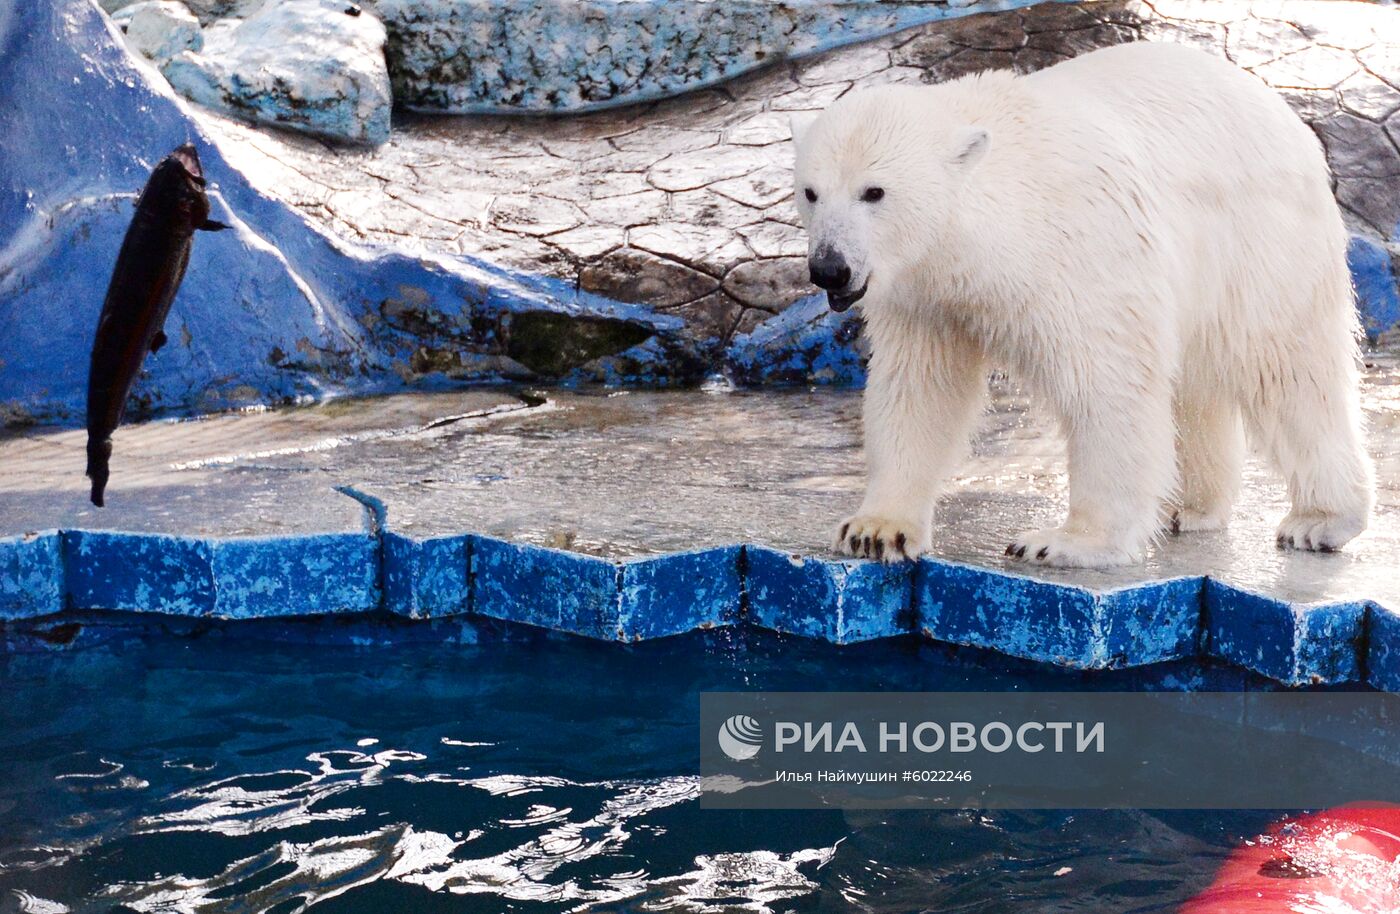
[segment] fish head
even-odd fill
[[[191,143],[185,143],[173,151],[167,158],[174,163],[179,166],[187,180],[199,187],[205,186],[205,179],[196,147]]]
[[[196,148],[192,143],[186,143],[173,151],[159,164],[152,178],[152,184],[160,186],[177,213],[179,221],[192,232],[203,226],[208,219],[210,207],[205,188],[206,182]]]

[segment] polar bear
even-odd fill
[[[1357,321],[1345,253],[1346,237],[1319,142],[1273,90],[1223,60],[1179,45],[1140,43],[1102,49],[1027,76],[990,71],[936,86],[886,86],[851,93],[806,122],[794,121],[796,201],[809,236],[809,272],[838,312],[860,301],[871,351],[864,414],[868,483],[862,506],[837,529],[840,552],[893,561],[927,551],[940,483],[960,459],[982,405],[989,363],[1007,368],[1053,409],[1067,439],[1070,494],[1063,525],[1018,534],[1005,551],[1015,559],[1051,566],[1092,567],[1134,563],[1163,531],[1184,532],[1224,528],[1240,485],[1244,427],[1286,478],[1292,508],[1276,531],[1279,546],[1331,552],[1364,530],[1372,504],[1373,472],[1363,446],[1358,389]]]

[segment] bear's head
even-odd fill
[[[821,112],[792,115],[791,128],[796,149],[795,200],[809,237],[809,267],[812,282],[826,291],[831,308],[842,312],[873,290],[871,302],[878,302],[903,273],[928,261],[931,252],[945,246],[962,185],[992,144],[988,129],[955,116],[938,103],[937,92],[926,87],[886,86],[849,93]]]

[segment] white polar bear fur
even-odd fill
[[[990,363],[1010,369],[1055,411],[1068,442],[1069,514],[1062,526],[1020,534],[1006,552],[1029,562],[1088,567],[1136,562],[1167,525],[1182,532],[1224,527],[1240,484],[1244,426],[1286,479],[1292,508],[1277,530],[1279,545],[1327,552],[1363,531],[1372,504],[1373,472],[1363,447],[1358,391],[1357,321],[1345,255],[1346,237],[1318,140],[1271,89],[1223,60],[1176,45],[1141,43],[1103,49],[1026,76],[991,71],[933,87],[887,86],[849,94],[806,125],[794,124],[796,197],[814,253],[824,243],[839,250],[853,270],[849,290],[869,282],[862,308],[872,352],[864,408],[868,487],[859,512],[838,528],[842,552],[894,560],[929,549],[934,505],[943,481],[961,458],[982,405]],[[860,201],[868,186],[885,189],[878,203]]]

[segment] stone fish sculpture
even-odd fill
[[[121,422],[126,401],[147,352],[157,352],[167,340],[162,327],[187,268],[194,231],[218,231],[229,227],[210,219],[202,167],[195,146],[187,142],[168,155],[155,167],[137,203],[136,212],[124,238],[103,305],[91,353],[87,401],[87,475],[92,481],[90,501],[102,508],[112,449],[111,435]]]

